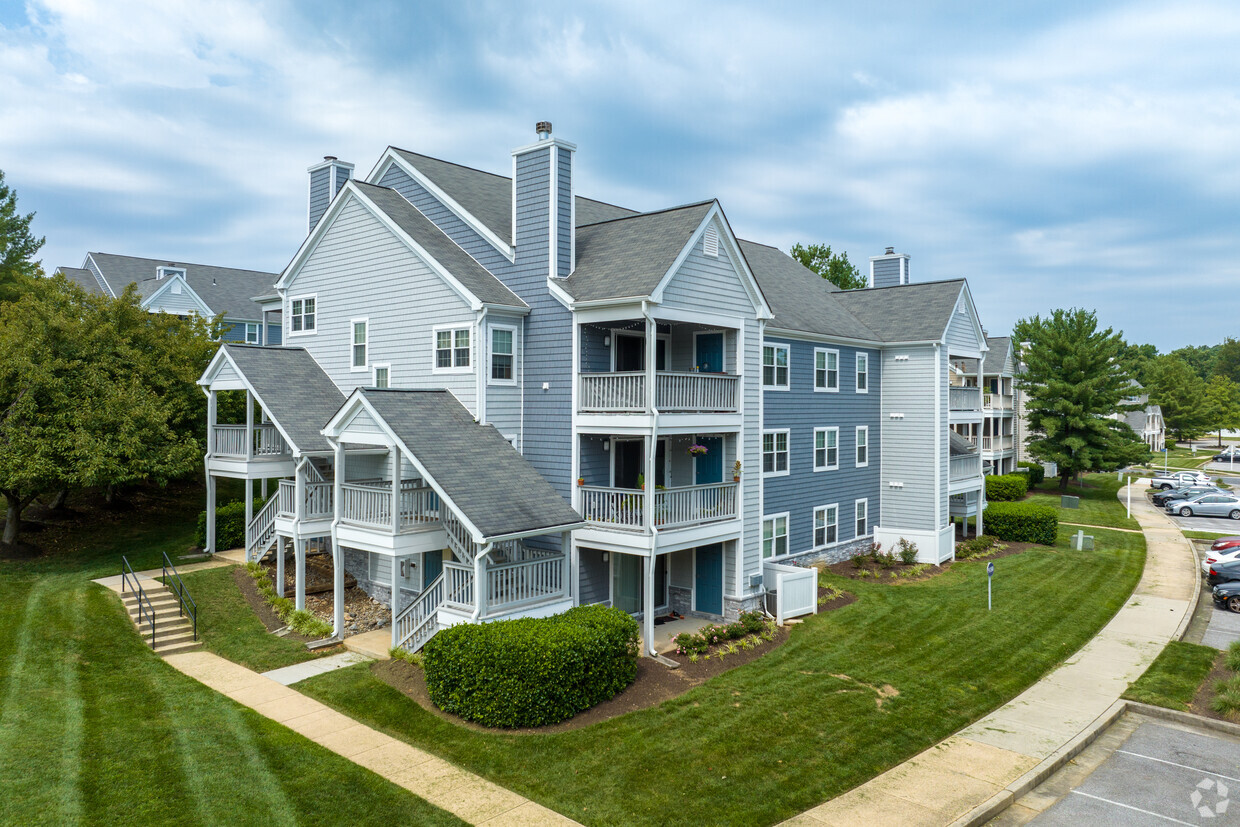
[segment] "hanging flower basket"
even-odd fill
[[[707,447],[699,444],[695,444],[688,447],[687,453],[691,456],[705,456],[708,452]]]

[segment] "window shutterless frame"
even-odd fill
[[[868,467],[868,426],[856,426],[856,467]]]
[[[369,329],[368,318],[350,319],[350,372],[369,371]]]
[[[261,344],[261,339],[260,335],[261,327],[258,323],[245,323],[245,342],[248,344]]]
[[[468,326],[439,326],[432,329],[432,373],[469,373],[472,369],[472,328]]]
[[[762,472],[765,477],[789,475],[789,429],[762,431],[763,465]]]
[[[762,531],[762,559],[769,559],[786,555],[788,551],[788,533],[789,511],[778,514],[768,515],[763,518]]]
[[[839,351],[835,349],[815,348],[814,355],[814,391],[819,392],[839,392]]]
[[[391,369],[390,364],[373,364],[372,383],[375,388],[386,389],[390,387],[390,377]]]
[[[868,526],[868,499],[862,498],[856,500],[854,505],[855,509],[855,531],[854,538],[867,537],[870,533]]]
[[[317,332],[317,293],[290,297],[289,306],[288,336],[312,335]]]
[[[868,393],[869,388],[868,383],[868,354],[858,352],[856,355],[856,393]]]
[[[838,504],[832,504],[814,508],[814,526],[813,543],[816,548],[821,548],[833,545],[838,542]]]
[[[491,325],[488,332],[489,342],[489,366],[487,374],[487,382],[491,385],[500,385],[515,386],[517,382],[516,377],[516,355],[517,327],[505,325]]]
[[[763,346],[763,363],[762,368],[763,388],[767,390],[789,390],[790,353],[789,346],[785,344],[768,344]]]
[[[838,470],[839,427],[814,428],[814,471]]]

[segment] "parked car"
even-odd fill
[[[1217,552],[1235,548],[1240,548],[1240,536],[1227,536],[1215,539],[1211,545],[1210,551]]]
[[[1210,485],[1210,480],[1206,475],[1200,472],[1176,472],[1168,474],[1157,475],[1150,480],[1150,488],[1167,490],[1196,485]]]
[[[1213,461],[1220,462],[1229,462],[1233,461],[1240,462],[1240,450],[1233,449],[1229,448],[1222,451],[1213,457]]]
[[[1207,573],[1207,581],[1211,586],[1215,586],[1221,583],[1235,581],[1240,581],[1240,560],[1223,563],[1217,563],[1210,567]]]
[[[1203,557],[1202,566],[1203,575],[1207,573],[1211,565],[1218,564],[1227,563],[1240,558],[1240,546],[1216,550],[1212,547]]]
[[[1240,581],[1230,581],[1217,584],[1212,591],[1212,596],[1216,605],[1234,612],[1240,613]]]
[[[1214,493],[1224,493],[1222,489],[1212,486],[1199,486],[1195,485],[1167,491],[1160,490],[1151,497],[1155,506],[1162,507],[1168,502],[1174,499],[1191,499],[1203,494]]]
[[[1219,493],[1198,495],[1194,498],[1168,501],[1165,505],[1165,510],[1169,513],[1187,517],[1193,516],[1226,517],[1235,520],[1240,520],[1240,497],[1231,494]]]

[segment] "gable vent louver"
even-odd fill
[[[719,246],[719,238],[717,229],[713,226],[708,226],[705,231],[704,236],[704,255],[718,258]]]

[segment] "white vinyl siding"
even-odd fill
[[[856,467],[868,467],[868,426],[858,426],[856,429]]]
[[[814,390],[822,392],[839,392],[839,350],[815,348],[815,373]]]
[[[764,517],[762,533],[762,558],[767,559],[788,554],[788,527],[789,513]]]
[[[788,475],[789,471],[789,430],[763,431],[763,475],[768,476]]]
[[[819,548],[832,545],[838,542],[838,504],[832,504],[814,509],[814,546]]]
[[[304,335],[316,332],[317,328],[317,295],[294,297],[290,299],[289,335]]]
[[[814,429],[814,471],[838,470],[839,432],[838,427],[829,427]]]
[[[763,350],[763,385],[765,389],[784,390],[789,390],[789,349],[787,345],[764,345]]]

